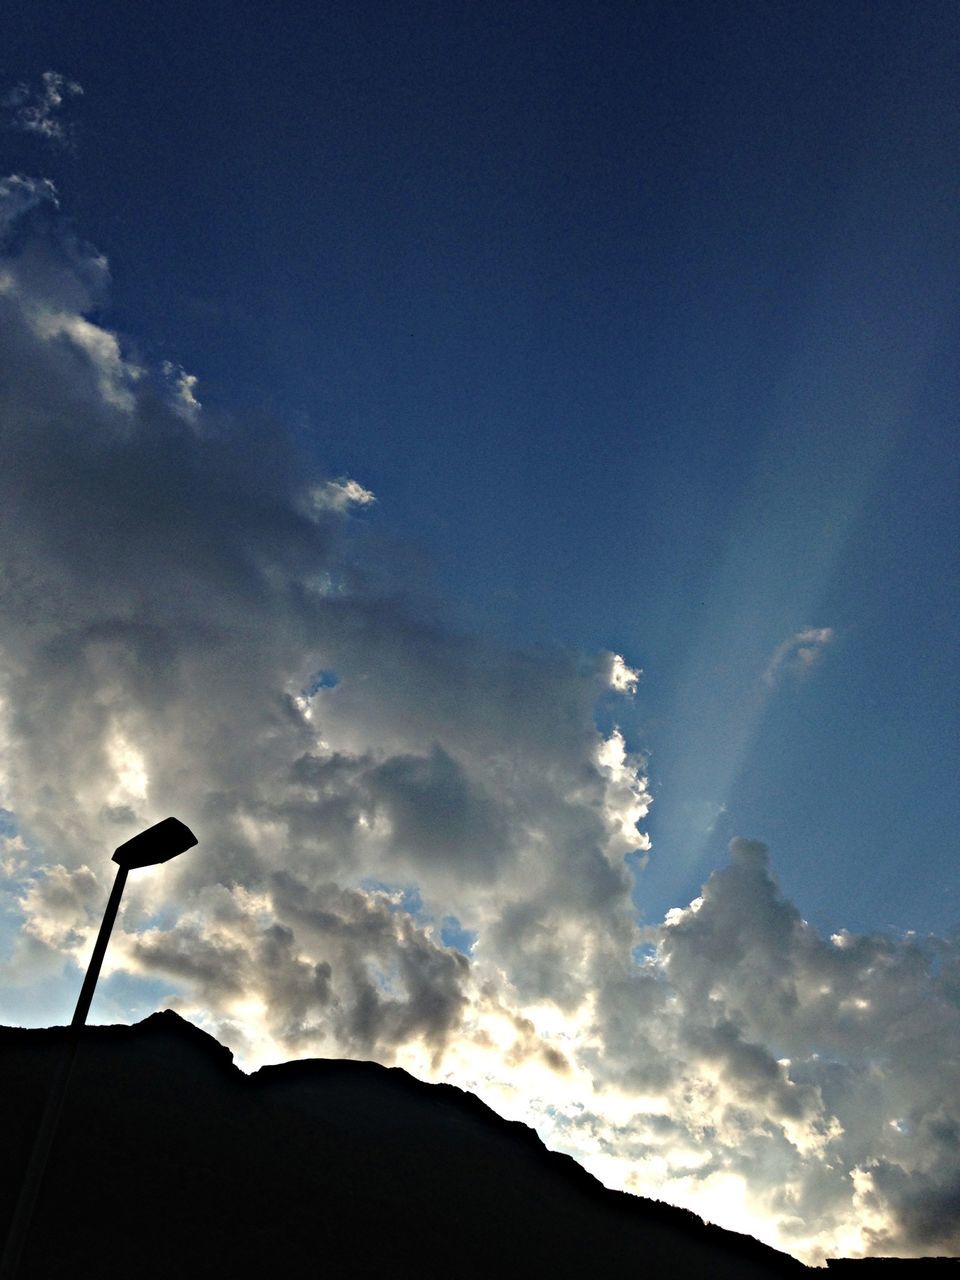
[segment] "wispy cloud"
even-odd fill
[[[38,179],[18,174],[14,174],[0,179],[0,237],[4,237],[15,223],[37,205],[45,202],[57,208],[59,202],[54,184],[49,179]],[[8,289],[12,284],[12,279],[9,274],[5,277]]]
[[[763,682],[772,688],[786,675],[803,676],[819,661],[825,648],[835,640],[835,634],[832,628],[818,628],[808,627],[799,631],[779,645],[772,656],[763,676]]]
[[[370,505],[376,501],[375,495],[355,480],[347,478],[341,478],[336,480],[327,480],[310,488],[309,499],[312,510],[316,512],[329,512],[344,513],[352,507],[360,507]]]
[[[189,374],[180,366],[170,361],[164,361],[161,366],[162,372],[173,392],[171,404],[184,420],[190,423],[196,423],[202,407],[195,393],[199,381],[196,375]]]
[[[66,100],[81,95],[84,91],[79,83],[55,71],[49,70],[42,74],[39,87],[33,87],[26,83],[19,83],[6,93],[0,101],[5,112],[5,122],[8,128],[37,135],[48,141],[63,145],[69,141],[69,131],[60,114]]]

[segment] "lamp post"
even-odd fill
[[[131,869],[164,863],[197,844],[197,839],[187,826],[174,817],[169,817],[135,836],[117,848],[112,857],[118,869],[70,1026],[70,1033],[65,1054],[47,1101],[10,1225],[0,1267],[0,1280],[14,1280],[17,1272],[80,1043],[80,1034],[85,1023],[128,873]]]

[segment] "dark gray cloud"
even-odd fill
[[[509,849],[508,828],[505,816],[486,792],[471,781],[464,770],[441,746],[435,746],[429,755],[397,755],[373,768],[364,779],[374,813],[383,812],[391,825],[393,842],[416,863],[438,859],[456,866],[465,881],[493,879]]]
[[[270,1036],[291,1055],[307,1052],[389,1059],[394,1048],[418,1040],[434,1055],[457,1030],[464,1006],[468,964],[464,957],[436,943],[408,914],[396,910],[386,895],[342,889],[332,883],[311,889],[285,872],[276,872],[263,893],[253,897],[213,888],[200,894],[197,908],[173,930],[150,929],[128,937],[133,966],[188,986],[191,1005],[201,1004],[224,1035],[244,1037],[243,1019],[262,1020]]]

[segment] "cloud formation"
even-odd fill
[[[14,814],[19,835],[5,836],[3,869],[24,925],[2,981],[21,984],[69,958],[85,964],[108,885],[98,854],[172,811],[198,831],[201,847],[161,870],[132,876],[105,970],[169,983],[169,1002],[229,1042],[248,1062],[304,1054],[369,1056],[472,1087],[500,1110],[533,1121],[551,1144],[572,1151],[609,1183],[676,1200],[810,1257],[855,1252],[946,1252],[959,1248],[960,957],[955,940],[818,934],[780,893],[763,845],[739,840],[695,901],[650,929],[637,926],[625,857],[649,851],[641,827],[650,803],[643,765],[618,731],[596,731],[595,702],[633,695],[640,675],[615,653],[584,660],[508,652],[419,615],[392,577],[389,553],[354,534],[374,496],[358,480],[326,477],[279,428],[211,417],[180,367],[145,368],[100,320],[110,282],[107,262],[59,223],[51,184],[17,175],[0,182],[0,226],[9,236],[0,264],[0,604],[1,803]],[[811,630],[780,646],[771,677],[830,641],[829,629]]]
[[[712,874],[699,899],[656,930],[657,964],[674,996],[676,1062],[670,1072],[675,1081],[697,1073],[709,1080],[713,1098],[710,1121],[722,1143],[740,1136],[741,1151],[729,1167],[745,1171],[758,1158],[768,1162],[768,1203],[786,1238],[808,1238],[813,1222],[852,1234],[847,1248],[880,1252],[955,1252],[960,1244],[956,1191],[960,1184],[960,1150],[949,1139],[960,1095],[960,1011],[958,1007],[958,953],[955,941],[841,933],[825,940],[782,895],[770,870],[764,845],[735,839],[729,866]],[[928,1196],[939,1203],[939,1212],[919,1219],[914,1206]]]
[[[418,888],[425,939],[449,916],[470,932],[500,937],[513,955],[512,981],[538,994],[579,990],[580,977],[557,965],[566,935],[594,931],[611,912],[630,929],[629,882],[621,853],[646,843],[633,824],[644,811],[644,786],[623,754],[607,760],[591,714],[615,661],[603,654],[590,670],[572,659],[537,660],[485,646],[418,617],[359,554],[344,516],[374,499],[358,481],[325,479],[284,434],[209,419],[177,369],[148,370],[132,359],[120,337],[89,317],[105,300],[108,264],[56,223],[53,188],[15,177],[4,188],[21,223],[3,265],[2,412],[7,464],[1,481],[5,616],[2,646],[7,757],[4,798],[35,849],[54,851],[71,876],[89,860],[91,849],[110,847],[173,807],[203,834],[204,857],[172,870],[164,891],[203,892],[210,884],[267,894],[276,913],[274,874],[284,871],[309,895],[330,886],[363,894],[369,881]],[[356,954],[343,971],[373,962],[352,932]],[[436,1004],[432,987],[414,984],[417,999]],[[341,999],[369,1000],[355,981]],[[145,880],[141,908],[148,915],[153,899]],[[315,678],[334,670],[336,683]]]
[[[33,88],[25,83],[19,83],[4,95],[2,102],[7,127],[23,132],[36,135],[50,142],[65,144],[69,141],[68,129],[59,115],[66,99],[84,94],[82,85],[55,71],[49,70],[42,74],[39,88]]]
[[[366,506],[376,501],[375,495],[356,481],[348,478],[342,478],[338,480],[327,480],[313,486],[309,491],[309,497],[314,511],[321,513],[325,511],[344,512],[353,506]]]
[[[824,650],[836,638],[833,629],[828,627],[822,628],[807,627],[782,642],[773,654],[763,676],[764,683],[771,687],[776,686],[787,672],[797,677],[802,677],[818,662]]]

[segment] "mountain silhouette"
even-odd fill
[[[503,1120],[475,1097],[452,1086],[421,1083],[402,1070],[358,1061],[303,1060],[241,1073],[225,1046],[168,1010],[134,1026],[86,1027],[19,1275],[42,1280],[58,1277],[369,1277],[599,1277],[626,1273],[656,1278],[800,1276],[809,1272],[800,1262],[753,1239],[706,1224],[690,1212],[604,1188],[570,1157],[549,1152],[530,1128]],[[0,1029],[0,1119],[4,1154],[0,1170],[0,1230],[5,1232],[49,1088],[69,1042],[67,1029]]]

